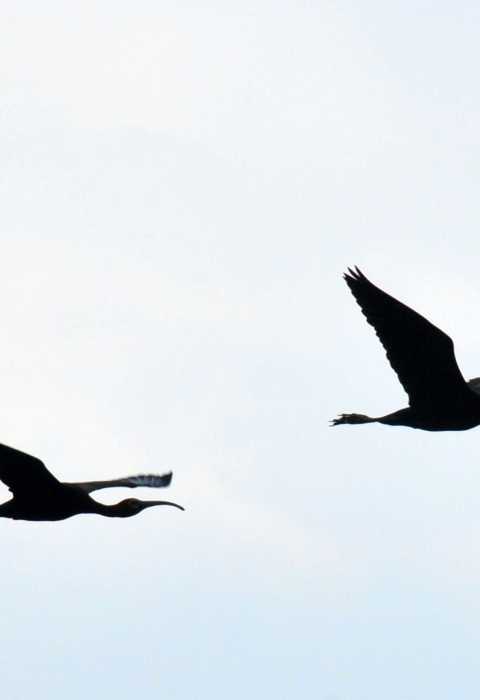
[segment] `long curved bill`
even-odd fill
[[[178,504],[172,502],[166,501],[142,501],[142,509],[152,506],[161,505],[173,506],[183,511],[185,510],[185,508]]]

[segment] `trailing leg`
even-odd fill
[[[379,420],[366,415],[353,413],[351,414],[342,414],[337,418],[331,421],[332,426],[340,425],[345,424],[362,424],[376,422]]]

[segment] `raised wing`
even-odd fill
[[[0,444],[0,480],[9,487],[10,491],[16,496],[29,495],[37,493],[57,487],[61,483],[48,470],[42,461],[37,458],[5,445]]]
[[[146,475],[139,475],[106,481],[84,482],[74,484],[80,487],[88,493],[101,489],[117,487],[123,487],[134,488],[139,487],[160,488],[169,486],[172,479],[172,472],[161,475],[156,475],[152,474]]]
[[[453,342],[451,338],[419,314],[372,284],[357,267],[343,276],[369,324],[373,326],[385,350],[389,361],[409,397],[409,402],[412,407],[422,406],[436,402],[450,402],[471,392],[460,371],[455,358]]]

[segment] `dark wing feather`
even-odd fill
[[[384,292],[370,282],[359,269],[356,268],[343,276],[369,324],[373,326],[385,350],[389,361],[409,397],[409,404],[414,407],[440,402],[451,401],[471,393],[460,371],[455,358],[453,342],[451,338],[415,311]]]
[[[34,457],[10,447],[0,444],[0,480],[9,487],[10,491],[16,496],[29,495],[33,493],[38,494],[42,491],[48,490],[61,484],[48,470],[42,461]]]

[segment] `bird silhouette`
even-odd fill
[[[467,430],[480,425],[480,377],[465,382],[456,361],[452,339],[422,316],[371,283],[357,267],[344,274],[344,278],[368,322],[373,327],[385,350],[389,360],[409,398],[409,406],[393,413],[376,418],[360,414],[342,414],[331,422],[333,426],[347,424],[379,423],[389,425],[399,425],[431,431],[451,431]]]
[[[49,471],[41,460],[13,448],[0,444],[0,479],[14,495],[12,499],[0,505],[0,516],[17,520],[44,521],[54,521],[63,520],[82,513],[93,513],[109,517],[130,517],[149,507],[160,505],[169,505],[184,510],[183,506],[167,501],[146,501],[130,498],[113,505],[105,505],[94,500],[89,494],[96,490],[113,487],[122,487],[135,488],[140,486],[157,488],[169,486],[173,473],[158,475],[140,475],[105,481],[74,483],[62,483]]]

